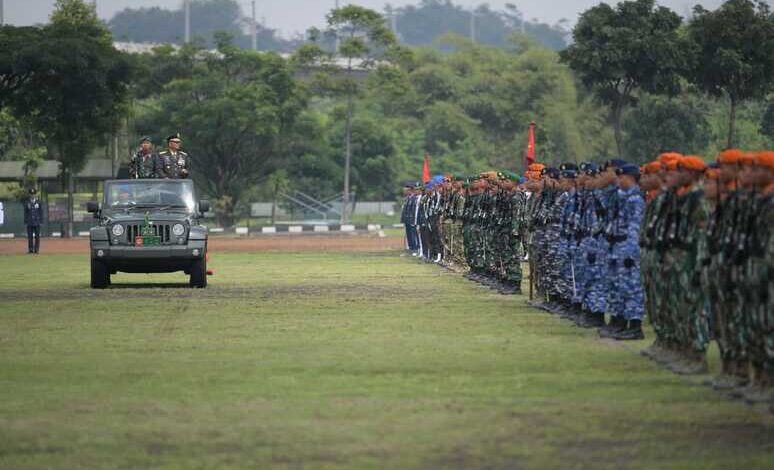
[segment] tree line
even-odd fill
[[[683,18],[649,0],[624,1],[614,6],[602,4],[584,12],[572,33],[572,44],[558,52],[527,35],[511,34],[505,47],[495,47],[452,34],[415,48],[398,39],[381,13],[350,5],[328,14],[328,27],[313,32],[290,58],[242,48],[229,32],[213,33],[212,48],[202,43],[159,47],[147,54],[127,55],[112,48],[110,30],[96,18],[91,4],[78,0],[59,0],[49,26],[0,29],[0,159],[54,158],[63,162],[65,180],[105,143],[107,136],[120,131],[132,136],[151,135],[158,144],[165,135],[180,131],[186,147],[196,161],[198,186],[213,199],[220,222],[228,226],[254,200],[269,200],[277,189],[299,188],[319,198],[342,192],[346,185],[360,199],[392,199],[402,182],[419,178],[424,153],[430,153],[432,170],[464,175],[490,169],[521,170],[529,121],[537,121],[538,159],[545,162],[603,160],[617,155],[640,163],[667,149],[711,156],[724,147],[771,148],[774,143],[774,107],[772,100],[774,69],[774,18],[764,2],[730,0],[712,12],[697,6],[691,18]]]
[[[395,8],[387,4],[383,15],[388,27],[395,26],[396,37],[404,44],[414,46],[429,46],[445,35],[454,34],[470,37],[471,29],[477,42],[498,47],[509,47],[509,36],[517,32],[523,32],[540,44],[555,50],[566,48],[568,33],[566,19],[552,26],[536,19],[527,21],[515,5],[509,4],[502,10],[495,9],[484,3],[473,9],[467,9],[449,0],[420,0],[418,4]],[[117,40],[134,42],[184,44],[184,11],[182,7],[173,10],[156,7],[127,8],[115,15],[106,23]],[[215,32],[223,31],[231,34],[235,45],[245,48],[251,47],[251,39],[247,33],[251,19],[244,17],[237,0],[192,0],[190,5],[191,11],[191,29],[196,40],[207,47],[215,47]],[[293,52],[304,43],[303,35],[287,39],[278,35],[277,31],[263,24],[257,23],[257,43],[259,50],[285,52]]]

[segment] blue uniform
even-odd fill
[[[610,275],[608,267],[609,244],[605,236],[605,231],[609,214],[609,209],[612,205],[613,196],[618,188],[611,187],[592,191],[592,201],[589,210],[594,212],[592,217],[590,214],[590,239],[588,243],[587,260],[589,264],[586,276],[586,281],[585,303],[588,310],[595,313],[603,313],[607,311],[608,303],[608,294],[611,288],[608,281]]]
[[[610,304],[608,309],[612,315],[622,316],[627,320],[642,320],[644,313],[644,297],[640,272],[640,257],[639,232],[645,207],[645,202],[639,188],[635,186],[627,190],[619,190],[617,194],[615,216],[611,225],[608,239],[611,243],[609,265],[612,271],[610,279],[612,289],[608,298]]]

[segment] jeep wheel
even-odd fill
[[[103,289],[107,287],[110,283],[110,274],[106,264],[98,260],[92,259],[91,262],[91,287],[97,289]]]
[[[206,263],[206,253],[203,253],[201,258],[193,260],[191,264],[189,269],[190,275],[190,287],[197,288],[204,288],[207,286]]]

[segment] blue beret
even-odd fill
[[[609,168],[620,168],[628,163],[624,160],[618,158],[614,158],[606,161],[604,165],[603,170],[607,170]]]
[[[556,168],[552,167],[548,167],[543,169],[541,173],[542,175],[546,175],[554,179],[559,179],[560,177],[560,170]]]
[[[525,177],[523,176],[519,178],[518,182],[519,184],[523,184],[527,182],[529,180]]]
[[[585,162],[580,165],[580,171],[585,174],[591,176],[596,175],[600,173],[600,169],[599,165],[593,162]]]
[[[616,174],[622,175],[640,176],[640,167],[637,165],[628,163],[616,169]]]

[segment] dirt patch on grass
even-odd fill
[[[395,250],[403,248],[403,240],[396,237],[381,238],[377,236],[360,234],[354,235],[299,235],[279,234],[271,236],[260,236],[244,238],[220,236],[209,238],[209,249],[213,253],[280,252],[367,252],[389,250]],[[85,238],[69,239],[46,238],[41,241],[41,256],[48,254],[73,254],[82,253],[87,255],[89,250],[89,240]],[[0,240],[0,255],[23,254],[27,252],[27,239]]]
[[[141,291],[144,297],[158,299],[222,300],[237,300],[241,299],[267,301],[278,301],[307,300],[311,298],[332,298],[341,302],[366,300],[380,303],[401,302],[408,297],[429,299],[441,292],[440,288],[430,286],[387,286],[365,283],[275,285],[250,287],[240,286],[212,285],[205,289],[192,289],[185,284],[125,284],[115,285],[103,290],[94,290],[85,285],[79,288],[67,290],[28,290],[2,292],[3,301],[56,301],[79,300],[125,300],[135,294],[129,291]],[[179,308],[187,308],[189,304],[181,304]]]

